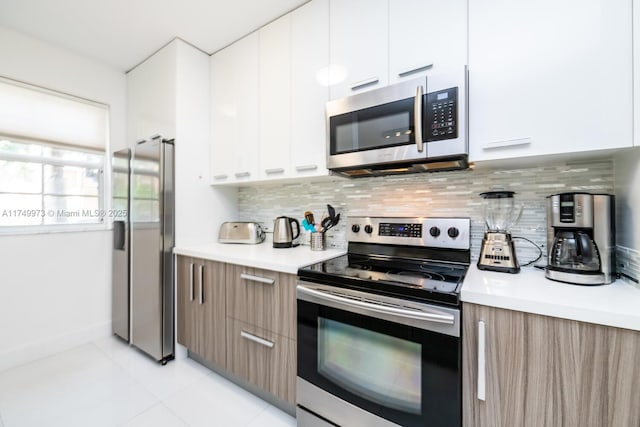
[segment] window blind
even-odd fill
[[[108,109],[106,105],[101,104],[79,98],[0,77],[0,133],[11,136],[61,143],[67,145],[105,149],[108,136]]]

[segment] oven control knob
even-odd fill
[[[450,227],[447,232],[449,237],[451,238],[455,238],[458,237],[459,233],[459,230],[455,227]]]
[[[360,231],[360,226],[357,224],[353,224],[351,228],[352,232],[357,233]]]
[[[438,237],[440,234],[440,230],[438,227],[434,226],[430,228],[429,233],[432,237]]]
[[[371,225],[367,225],[364,227],[364,231],[369,234],[371,234],[373,231],[373,227]]]

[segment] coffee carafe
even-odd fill
[[[548,264],[545,277],[557,281],[575,284],[594,285],[612,283],[615,279],[615,258],[614,195],[594,195],[586,193],[564,193],[547,197],[547,226]]]

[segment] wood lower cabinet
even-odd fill
[[[227,369],[236,375],[269,392],[295,406],[296,350],[296,275],[289,274],[237,265],[228,264],[226,269],[227,283],[226,305],[227,317]]]
[[[296,340],[296,319],[295,315],[296,303],[296,275],[283,273],[273,271],[228,264],[226,269],[228,287],[226,297],[226,305],[227,315],[234,318]]]
[[[537,427],[576,426],[640,426],[640,365],[638,358],[640,351],[640,332],[466,303],[463,307],[463,425],[467,427],[493,426],[533,426]],[[484,322],[484,368],[479,362],[479,350],[483,347],[480,339],[480,322]],[[478,388],[479,375],[485,377],[484,387]],[[484,401],[478,398],[478,392],[484,391]]]
[[[229,318],[227,325],[227,369],[236,375],[245,380],[295,406],[296,341],[260,327]]]
[[[296,275],[181,256],[177,256],[177,341],[191,351],[216,366],[244,380],[290,404],[295,406],[296,350]]]
[[[225,301],[225,265],[221,263],[193,258],[178,256],[177,261],[177,341],[198,355],[220,367],[226,367],[226,324]]]

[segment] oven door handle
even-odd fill
[[[432,313],[420,311],[415,311],[386,306],[352,299],[331,294],[306,287],[302,285],[297,285],[298,292],[323,300],[330,301],[347,306],[365,309],[369,311],[388,314],[400,317],[454,325],[455,319],[453,315],[438,313],[436,312]]]

